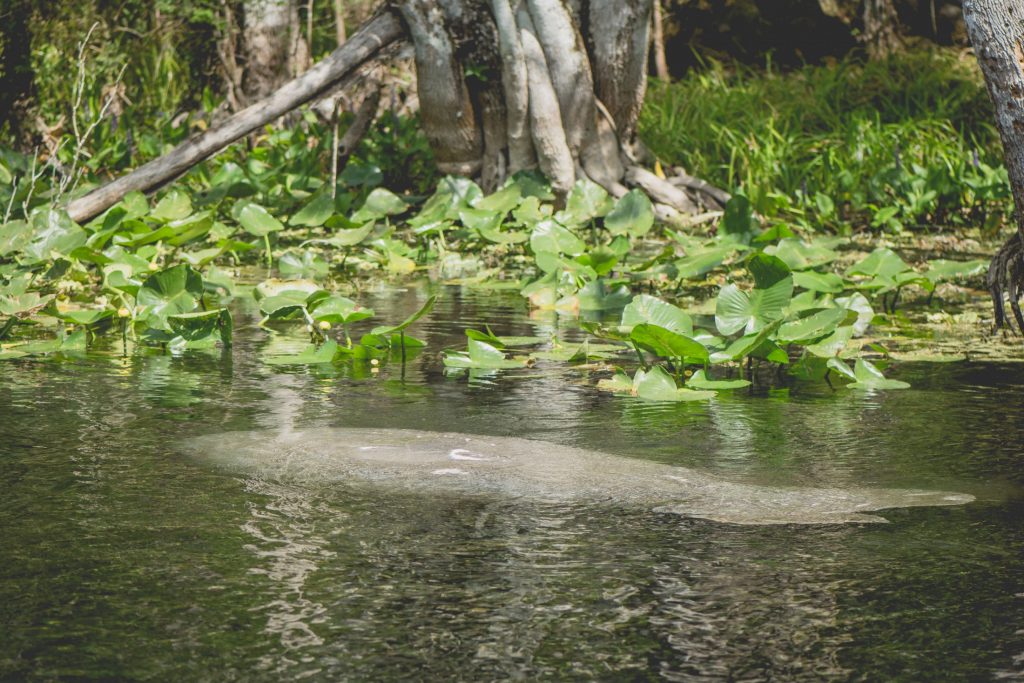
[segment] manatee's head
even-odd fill
[[[332,481],[354,477],[371,479],[399,471],[447,474],[472,468],[500,466],[508,458],[486,441],[464,435],[388,429],[342,429],[334,428],[296,431],[242,431],[203,436],[187,440],[182,445],[183,450],[196,458],[233,471],[278,479]]]

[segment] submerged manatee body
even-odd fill
[[[232,471],[273,480],[312,483],[338,482],[373,482],[410,491],[503,495],[541,501],[605,500],[617,505],[634,505],[682,515],[735,524],[817,524],[887,521],[880,517],[863,513],[890,508],[965,504],[973,500],[973,496],[957,493],[894,489],[785,488],[736,483],[690,469],[533,440],[408,430],[324,428],[282,433],[267,431],[234,432],[199,437],[185,442],[185,449],[196,457]]]

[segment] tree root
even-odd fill
[[[324,97],[360,79],[369,64],[395,53],[389,48],[410,40],[415,57],[420,121],[441,172],[477,177],[486,192],[495,189],[508,175],[536,166],[548,177],[560,205],[579,178],[590,178],[617,198],[627,193],[627,185],[641,188],[653,199],[658,219],[685,227],[694,215],[720,212],[730,195],[679,170],[670,180],[640,167],[643,148],[633,134],[644,89],[651,0],[594,0],[587,9],[565,0],[397,0],[361,27],[349,40],[326,59],[264,99],[130,173],[74,201],[67,207],[73,220],[84,223],[103,212],[131,191],[154,192],[228,145],[301,106]],[[337,153],[347,155],[372,123],[377,109],[376,96],[364,102]]]
[[[708,209],[724,209],[725,204],[731,199],[731,195],[727,192],[710,184],[704,180],[687,174],[682,169],[678,169],[668,180],[672,184],[698,193],[706,206],[709,200],[714,203]]]
[[[1005,326],[1014,331],[1013,324],[1006,312],[1004,298],[1008,298],[1011,310],[1017,325],[1017,333],[1024,335],[1024,318],[1019,301],[1024,291],[1024,236],[1018,231],[1000,248],[991,261],[988,273],[988,284],[992,299],[995,313],[995,329]]]

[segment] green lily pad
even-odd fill
[[[952,280],[963,279],[986,272],[989,263],[983,260],[974,260],[963,262],[940,259],[929,261],[929,268],[924,274],[931,282],[935,283]]]
[[[183,219],[192,214],[192,204],[188,195],[179,190],[172,190],[160,200],[149,215],[150,217],[160,221],[167,222]]]
[[[318,227],[322,225],[334,214],[335,206],[334,200],[331,196],[329,185],[325,185],[316,192],[304,206],[289,219],[289,224],[295,226]]]
[[[715,396],[715,391],[698,391],[678,387],[674,379],[659,366],[655,366],[648,370],[638,369],[632,379],[623,373],[618,373],[609,380],[601,380],[598,384],[599,389],[631,394],[643,400],[665,402],[673,402],[707,400]]]
[[[530,245],[534,253],[547,252],[557,254],[565,253],[575,257],[586,250],[586,244],[570,230],[552,219],[546,219],[538,222],[531,233],[530,238]]]
[[[747,334],[755,333],[769,323],[782,317],[792,295],[793,281],[792,276],[787,276],[766,289],[755,289],[748,292],[741,291],[735,284],[725,285],[720,291],[716,301],[716,325],[719,332],[724,335],[731,335],[742,330]]]
[[[515,183],[511,183],[491,194],[476,201],[474,208],[484,210],[498,212],[503,215],[510,211],[519,205],[522,199],[522,191],[519,185]]]
[[[887,379],[879,369],[867,360],[857,359],[855,363],[854,372],[855,382],[847,385],[848,388],[867,390],[886,390],[905,389],[910,387],[909,383],[897,380]]]
[[[282,230],[284,227],[282,223],[274,217],[262,206],[251,202],[245,204],[238,212],[235,218],[245,231],[255,236],[260,237]]]
[[[290,251],[282,255],[278,261],[278,267],[281,274],[285,276],[292,276],[302,278],[322,278],[328,275],[331,266],[318,254],[308,250],[299,254]]]
[[[343,353],[335,340],[328,340],[319,346],[310,345],[305,349],[297,353],[291,354],[279,354],[264,356],[263,361],[270,365],[312,365],[333,363]]]
[[[693,336],[693,325],[692,318],[683,310],[656,297],[645,294],[636,295],[623,309],[620,327],[628,332],[636,325],[643,323],[650,323],[679,334],[687,336]]]
[[[893,278],[898,274],[911,270],[910,266],[905,262],[891,249],[884,247],[879,247],[861,261],[847,269],[846,275],[861,275],[871,277],[880,276],[884,278]]]
[[[371,221],[358,228],[336,230],[330,237],[310,240],[303,242],[303,246],[310,244],[325,244],[336,247],[344,247],[353,246],[365,240],[373,230],[376,224]]]
[[[737,250],[734,244],[725,245],[709,247],[702,247],[697,251],[689,254],[685,257],[676,261],[674,265],[679,279],[696,279],[702,277],[722,264]]]
[[[637,344],[663,358],[681,359],[693,363],[705,363],[709,361],[709,351],[704,345],[688,336],[682,335],[659,326],[647,323],[642,323],[635,326],[630,333],[630,338]]]
[[[822,273],[807,270],[809,271],[798,271],[793,273],[794,284],[806,290],[823,293],[838,293],[844,290],[845,284],[842,278],[834,273]]]
[[[579,224],[587,222],[594,218],[604,216],[612,209],[613,205],[610,197],[604,188],[584,176],[576,181],[566,200],[566,208],[561,214],[573,224]]]
[[[604,225],[613,235],[622,235],[643,236],[649,231],[654,222],[654,211],[650,200],[644,192],[633,188],[619,199],[612,210],[605,216]]]
[[[390,191],[383,188],[375,188],[368,196],[362,207],[352,216],[352,220],[359,223],[376,220],[384,217],[403,213],[408,209],[408,205],[399,197]]]
[[[838,253],[831,249],[795,238],[788,238],[779,241],[777,245],[766,247],[764,251],[779,258],[786,263],[792,271],[807,270],[833,262],[839,257]]]
[[[780,326],[777,333],[778,339],[784,343],[797,343],[817,340],[831,333],[841,324],[854,314],[844,308],[828,308],[786,323]]]
[[[397,325],[393,326],[381,326],[374,328],[370,333],[374,335],[386,336],[402,331],[430,312],[436,303],[437,295],[431,295],[421,308]]]
[[[196,308],[204,290],[201,276],[187,264],[181,264],[152,274],[144,282],[137,295],[137,304],[145,309],[146,316],[151,320],[151,324],[160,329],[167,329],[167,316],[190,312]]]
[[[456,368],[483,369],[492,370],[500,369],[519,368],[525,366],[522,361],[506,359],[502,351],[487,343],[473,339],[469,339],[467,352],[445,354],[443,360],[445,367]]]
[[[743,388],[750,386],[751,382],[743,379],[721,380],[714,380],[707,378],[704,370],[697,370],[686,382],[686,386],[694,389],[703,390],[729,390]]]
[[[21,318],[27,317],[33,313],[43,308],[54,298],[53,295],[41,295],[37,292],[25,292],[20,294],[9,296],[0,296],[0,315],[11,316],[15,316]]]
[[[310,314],[316,321],[324,321],[335,324],[348,324],[373,317],[374,313],[372,309],[364,308],[354,301],[342,296],[333,295],[318,300],[310,306]]]
[[[191,348],[196,348],[196,342],[208,342],[219,338],[223,345],[227,347],[231,346],[233,328],[232,319],[228,310],[224,308],[219,308],[206,311],[200,311],[171,315],[167,316],[167,322],[171,333],[189,343]]]
[[[838,328],[827,336],[816,342],[805,346],[806,351],[818,357],[828,358],[839,356],[848,346],[854,335],[854,328],[852,325],[844,326]]]

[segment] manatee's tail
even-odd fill
[[[775,488],[719,482],[713,495],[696,496],[684,503],[659,506],[655,511],[739,525],[779,525],[783,524],[822,525],[850,523],[887,523],[885,518],[867,513],[889,509],[913,507],[962,505],[974,501],[973,495],[952,492],[896,489]]]

